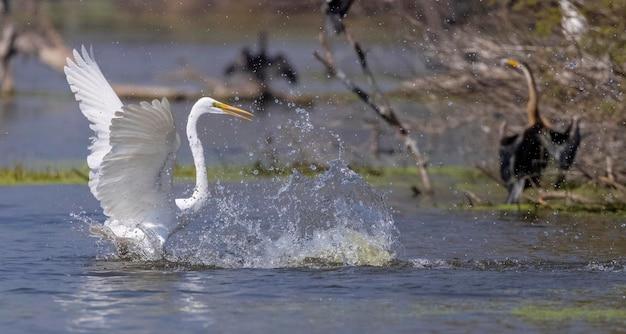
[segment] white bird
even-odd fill
[[[188,117],[187,134],[196,170],[196,183],[190,198],[174,198],[172,191],[174,162],[180,143],[180,138],[175,129],[173,116],[167,99],[155,100],[150,103],[142,102],[138,105],[124,105],[105,78],[93,56],[93,49],[89,54],[83,45],[81,55],[77,50],[73,51],[75,62],[68,58],[64,72],[82,112],[90,122],[90,128],[95,132],[87,159],[89,169],[89,186],[92,193],[100,203],[104,213],[108,217],[103,227],[95,230],[113,239],[121,252],[135,253],[149,260],[163,259],[163,247],[167,239],[178,230],[182,229],[201,208],[208,198],[208,183],[203,148],[197,133],[196,124],[199,117],[208,113],[229,115],[250,120],[251,113],[225,104],[208,97],[202,97],[193,106]]]

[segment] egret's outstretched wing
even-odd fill
[[[155,212],[161,214],[174,213],[172,191],[173,169],[176,154],[181,141],[175,130],[173,117],[168,102],[165,98],[161,101],[153,100],[151,104],[142,101],[139,105],[130,105],[122,107],[122,111],[115,114],[110,129],[110,152],[105,155],[100,166],[100,175],[97,190],[105,214],[115,219],[128,219],[140,222],[160,219],[152,216]]]
[[[160,101],[155,100],[150,104],[144,101],[139,105],[124,106],[103,75],[93,57],[82,46],[82,55],[74,50],[75,63],[68,59],[68,64],[65,68],[65,74],[82,112],[90,122],[95,135],[92,139],[91,152],[88,158],[88,164],[91,170],[89,184],[91,191],[100,202],[105,214],[114,219],[139,222],[156,218],[149,215],[171,211],[172,170],[176,153],[180,144],[180,140],[175,130],[173,117],[167,100]]]
[[[68,83],[78,102],[82,112],[90,122],[90,127],[95,133],[90,147],[91,153],[87,158],[88,166],[91,168],[89,186],[95,198],[100,199],[97,189],[99,181],[101,163],[105,155],[110,152],[111,148],[109,141],[109,129],[116,112],[121,111],[123,104],[103,75],[91,52],[91,55],[83,45],[81,56],[76,49],[73,53],[76,61],[67,60],[67,65],[64,69]]]

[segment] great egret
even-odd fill
[[[104,213],[108,218],[99,232],[115,239],[118,248],[138,253],[148,259],[160,259],[163,255],[163,245],[172,234],[184,227],[201,208],[208,198],[208,184],[203,149],[196,130],[196,124],[199,116],[209,113],[230,115],[250,121],[251,113],[222,103],[208,97],[202,97],[191,107],[186,130],[196,170],[196,183],[190,198],[174,198],[172,191],[174,162],[181,141],[175,129],[173,116],[167,99],[128,105],[123,104],[103,75],[91,52],[82,46],[82,55],[77,50],[73,51],[75,62],[68,58],[64,69],[68,83],[83,113],[90,122],[90,128],[95,132],[87,159],[89,169],[89,187],[95,198],[99,200]]]
[[[538,185],[543,171],[547,166],[549,154],[553,156],[561,170],[567,170],[573,164],[576,152],[580,143],[579,120],[575,116],[565,133],[554,131],[547,120],[541,117],[538,106],[538,94],[533,76],[528,66],[524,63],[509,59],[504,59],[503,64],[520,71],[524,74],[529,92],[529,99],[527,105],[528,125],[523,133],[510,136],[504,136],[506,128],[504,123],[500,131],[501,135],[499,152],[501,176],[507,187],[509,193],[506,204],[517,203],[524,189],[534,185]]]

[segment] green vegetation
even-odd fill
[[[572,184],[562,187],[568,192],[561,192],[563,197],[550,198],[544,202],[545,190],[539,191],[529,189],[525,191],[525,198],[520,205],[510,205],[500,204],[506,195],[506,191],[494,181],[475,167],[430,167],[430,172],[435,184],[436,201],[447,208],[451,205],[456,208],[478,210],[491,210],[532,217],[547,211],[554,212],[584,212],[596,214],[623,214],[626,210],[626,205],[619,199],[621,195],[617,190],[593,184]],[[265,167],[259,163],[243,166],[211,166],[207,168],[210,182],[222,181],[227,182],[253,182],[266,179],[287,178],[295,171],[308,177],[314,177],[326,171],[328,167],[306,163],[302,163],[286,166],[277,166]],[[88,166],[76,167],[60,167],[26,168],[19,163],[11,167],[0,168],[0,186],[59,184],[86,184],[88,179]],[[420,178],[414,166],[392,167],[350,166],[374,187],[388,189],[402,189],[403,196],[402,201],[409,201],[419,196]],[[174,172],[175,180],[179,182],[195,182],[195,170],[192,165],[184,166],[177,165]]]
[[[76,184],[87,183],[89,170],[86,166],[78,167],[56,167],[28,168],[16,163],[13,167],[0,167],[0,186],[43,184]],[[259,162],[251,165],[234,167],[226,166],[207,166],[208,175],[210,181],[220,180],[230,182],[260,179],[288,177],[295,170],[308,177],[313,177],[327,170],[327,167],[318,165],[301,163],[287,166],[278,166],[264,167]],[[364,178],[374,181],[386,178],[403,177],[416,175],[414,168],[394,167],[376,169],[376,168],[361,167],[356,169]],[[176,181],[193,181],[195,177],[195,167],[191,165],[176,165],[174,173]]]
[[[19,163],[11,167],[0,167],[0,186],[8,186],[42,184],[87,184],[89,170],[86,165],[79,168],[75,167],[52,167],[48,166],[39,168],[28,168]],[[207,168],[209,180],[212,181],[220,180],[230,182],[235,182],[243,180],[265,179],[275,177],[285,177],[291,175],[293,170],[296,170],[305,176],[312,177],[326,170],[324,166],[314,166],[310,164],[300,164],[289,166],[265,168],[259,164],[254,165],[233,167],[223,166],[211,166]],[[176,165],[174,172],[176,181],[193,181],[195,178],[195,169],[193,165],[184,166]]]
[[[86,166],[83,168],[69,168],[65,169],[61,168],[46,167],[41,169],[29,169],[20,164],[16,164],[12,167],[0,167],[0,185],[4,186],[13,185],[40,184],[75,184],[86,183],[88,179],[88,170]]]
[[[589,321],[594,322],[615,321],[626,322],[626,310],[622,309],[616,309],[594,308],[582,306],[576,307],[557,308],[537,307],[532,307],[519,308],[511,313],[527,321],[534,322],[553,322],[576,321]]]

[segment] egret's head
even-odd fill
[[[226,114],[240,118],[250,121],[253,114],[247,111],[234,107],[228,105],[208,97],[203,97],[197,101],[194,107],[200,109],[200,113]]]

